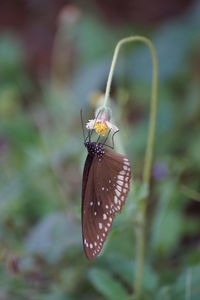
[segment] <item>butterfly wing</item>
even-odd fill
[[[87,234],[88,222],[90,223],[91,218],[90,217],[90,213],[88,216],[88,206],[89,202],[86,200],[90,198],[86,197],[86,189],[88,190],[87,195],[90,194],[92,199],[94,196],[94,188],[93,182],[94,184],[93,171],[93,167],[91,174],[90,173],[91,168],[94,157],[88,154],[85,162],[82,180],[82,214],[81,212],[82,218],[82,234],[83,244],[86,256],[89,258],[89,254],[86,250],[88,244],[86,243],[86,239],[83,237],[87,236]]]
[[[82,216],[83,214],[83,210],[85,195],[86,188],[89,174],[90,169],[92,164],[93,158],[92,156],[88,154],[86,159],[83,172],[82,181]]]
[[[116,212],[121,212],[121,208],[124,203],[130,188],[130,163],[126,157],[108,149],[105,149],[104,157],[100,159],[95,155],[93,159],[89,170],[88,177],[82,201],[82,223],[83,243],[86,256],[90,259],[95,258],[100,252],[108,234],[111,229],[113,220]]]
[[[130,184],[131,172],[130,163],[128,159],[124,156],[109,149],[105,149],[105,153],[103,158],[104,162],[98,162],[98,167],[100,179],[98,183],[97,191],[100,195],[101,199],[106,206],[105,207],[107,213],[112,211],[112,213],[121,212],[122,207],[125,202],[127,196],[130,189]]]
[[[97,249],[100,245],[101,241],[98,235],[97,221],[99,217],[100,212],[99,207],[99,202],[95,190],[95,178],[96,180],[95,173],[97,160],[96,156],[92,157],[88,154],[85,165],[83,175],[87,174],[87,181],[83,183],[82,190],[82,231],[83,245],[85,253],[88,259],[92,259],[98,254]],[[90,162],[90,167],[89,165]],[[98,211],[98,216],[97,214]]]

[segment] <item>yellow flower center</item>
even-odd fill
[[[104,122],[99,121],[101,120],[97,120],[95,125],[95,129],[97,133],[98,134],[104,136],[105,136],[105,135],[108,131],[109,128],[108,127],[106,123]]]

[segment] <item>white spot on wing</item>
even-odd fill
[[[118,184],[117,187],[117,188],[121,193],[122,190],[122,186],[121,188]]]
[[[120,197],[120,192],[116,189],[115,188],[115,192],[118,197]]]
[[[118,185],[123,186],[123,182],[118,180],[117,183]]]
[[[118,173],[121,175],[125,175],[127,173],[123,170]]]

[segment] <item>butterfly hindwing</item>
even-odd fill
[[[105,240],[108,234],[111,229],[113,220],[116,212],[120,212],[128,193],[130,186],[130,163],[126,157],[108,149],[105,149],[105,153],[103,157],[99,159],[96,155],[92,158],[87,158],[84,170],[84,172],[87,176],[87,183],[83,183],[82,204],[82,220],[83,242],[85,252],[88,258],[91,259],[95,258],[100,252],[103,246]]]
[[[130,168],[130,164],[127,158],[113,151],[106,149],[104,154],[103,161],[98,162],[98,178],[96,186],[96,190],[99,196],[99,198],[103,204],[103,209],[107,216],[103,216],[105,221],[104,224],[106,227],[106,221],[107,219],[107,227],[111,228],[110,223],[114,216],[116,212],[121,212],[122,207],[124,203],[130,188],[130,179],[131,173]],[[107,229],[105,228],[105,229],[107,233]]]

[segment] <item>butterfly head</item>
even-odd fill
[[[87,141],[89,142],[85,142],[84,144],[87,149],[88,153],[92,156],[93,156],[97,155],[99,159],[100,158],[101,159],[103,157],[104,153],[104,148],[102,143],[91,142]]]

